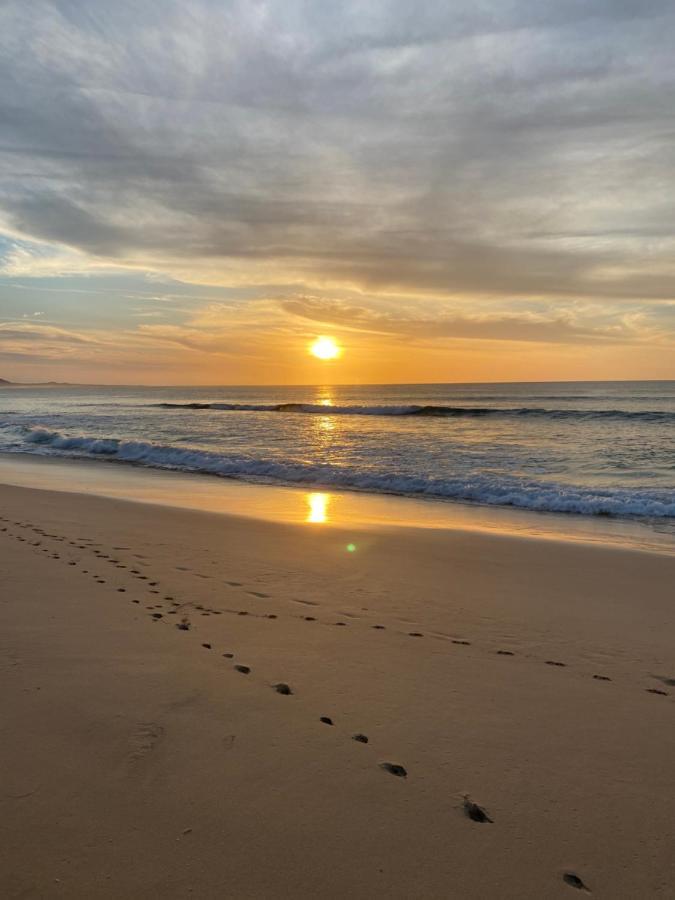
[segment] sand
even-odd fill
[[[448,529],[311,527],[6,485],[0,487],[0,712],[2,724],[0,806],[0,895],[4,898],[319,898],[572,898],[675,897],[675,603],[675,557],[595,545]]]

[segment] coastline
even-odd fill
[[[0,484],[3,661],[2,712],[7,737],[0,752],[8,781],[3,793],[0,863],[2,896],[275,897],[569,897],[574,874],[599,898],[671,897],[675,883],[670,826],[675,808],[673,693],[675,662],[674,558],[612,546],[467,529],[396,527],[373,523],[321,526]],[[492,822],[474,822],[464,813],[465,794],[485,809]],[[405,768],[405,778],[380,767],[384,762]],[[291,696],[274,690],[279,683],[290,685]],[[189,631],[174,627],[186,617]]]
[[[85,494],[283,523],[350,528],[354,526],[401,527],[486,533],[535,538],[539,540],[570,541],[675,555],[675,527],[670,524],[656,526],[640,520],[530,510],[435,498],[420,498],[317,487],[284,486],[276,484],[256,483],[204,473],[194,473],[83,458],[60,458],[19,453],[0,452],[0,484]]]

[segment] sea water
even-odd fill
[[[64,457],[82,457],[267,483],[408,495],[440,501],[458,501],[552,512],[637,518],[668,526],[675,524],[675,382],[622,382],[261,387],[152,387],[46,386],[0,388],[0,451]]]

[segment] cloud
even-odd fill
[[[47,360],[86,359],[96,353],[98,342],[95,336],[33,321],[11,321],[9,322],[0,322],[0,354],[4,361],[26,359],[33,360],[37,358]]]
[[[16,340],[27,341],[43,341],[74,344],[94,344],[98,341],[91,335],[77,333],[49,325],[45,325],[28,322],[14,322],[4,323],[0,322],[0,342]]]
[[[592,343],[636,340],[636,331],[625,327],[601,327],[575,322],[571,315],[545,316],[530,314],[511,314],[495,313],[470,316],[459,313],[422,317],[418,315],[395,315],[352,306],[335,300],[302,297],[281,300],[281,308],[295,316],[329,325],[374,333],[397,335],[408,341],[417,339],[436,340],[445,338],[494,341],[514,341],[552,343]]]
[[[318,4],[301,0],[118,2],[99,0],[11,0],[0,7],[0,209],[12,233],[57,248],[82,265],[137,267],[210,283],[269,282],[441,296],[590,297],[609,302],[673,299],[673,69],[670,37],[675,20],[672,2],[522,0],[415,5],[399,0]],[[448,327],[489,332],[575,336],[571,325],[511,321],[479,325],[471,319]],[[22,258],[25,273],[41,260]]]

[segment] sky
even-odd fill
[[[0,377],[18,381],[44,380],[155,384],[350,383],[675,378],[675,6],[671,0],[340,0],[115,0],[5,0],[0,5]],[[344,347],[340,359],[324,363],[309,356],[306,346],[319,335],[331,335]]]

